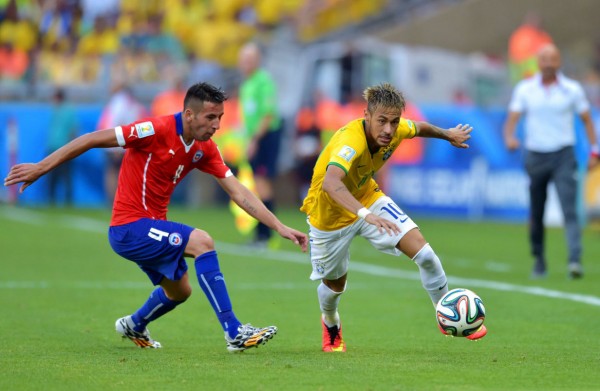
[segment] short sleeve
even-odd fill
[[[115,130],[116,135],[119,145],[124,148],[142,148],[152,143],[156,136],[157,128],[158,130],[157,124],[152,121],[147,120],[145,121],[140,121],[125,125],[116,127]]]
[[[416,129],[416,125],[412,120],[408,119],[401,118],[400,122],[397,129],[399,137],[402,139],[412,138],[416,136],[417,131]]]
[[[348,131],[342,136],[337,138],[334,142],[332,138],[333,145],[329,148],[330,152],[328,165],[335,165],[343,169],[347,173],[355,160],[363,153],[366,148],[366,142],[359,138],[351,138],[352,133]]]
[[[583,89],[579,83],[574,83],[573,89],[574,91],[574,108],[577,113],[580,114],[590,110],[590,105],[588,100]]]
[[[522,81],[516,85],[514,90],[508,107],[509,111],[514,112],[521,113],[526,110],[525,99],[525,85]]]
[[[214,176],[218,178],[224,178],[232,175],[230,168],[226,165],[218,148],[216,144],[211,139],[207,142],[203,143],[204,150],[205,154],[204,158],[199,160],[197,167],[200,170]]]

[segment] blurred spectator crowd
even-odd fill
[[[152,83],[160,80],[163,68],[173,64],[188,63],[199,72],[213,72],[222,67],[234,67],[239,47],[262,30],[274,26],[301,4],[300,1],[271,2],[267,0],[252,1],[242,0],[102,0],[1,0],[0,7],[3,11],[0,15],[0,78],[5,82],[15,81],[46,82],[54,84],[96,83],[107,73],[118,74],[132,83]]]
[[[292,21],[310,26],[311,17],[344,7],[345,3],[373,4],[373,1],[350,2],[343,0],[316,1],[296,0],[110,0],[0,0],[0,87],[4,89],[3,99],[11,87],[26,85],[109,85],[115,75],[131,84],[142,83],[150,84],[164,81],[166,70],[181,72],[183,65],[190,80],[206,79],[223,81],[223,72],[235,68],[239,47],[250,40],[268,40],[275,26]],[[323,27],[324,32],[332,24],[328,22]],[[24,98],[23,94],[18,95],[9,98]]]

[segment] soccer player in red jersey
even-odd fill
[[[222,325],[228,351],[240,351],[266,343],[278,332],[275,326],[260,328],[241,323],[234,314],[217,256],[213,239],[206,231],[167,220],[167,208],[174,189],[191,169],[195,168],[212,175],[235,202],[251,215],[306,251],[308,241],[306,235],[281,223],[252,192],[240,183],[225,164],[212,137],[219,128],[227,97],[223,91],[207,83],[198,83],[188,89],[181,113],[143,120],[109,129],[100,130],[80,136],[37,163],[24,163],[13,166],[4,181],[5,186],[21,183],[20,193],[46,173],[92,148],[122,147],[126,150],[121,167],[109,231],[109,242],[116,253],[137,264],[157,287],[142,307],[132,314],[116,320],[116,331],[141,347],[160,348],[161,344],[150,337],[147,324],[174,309],[192,294],[184,257],[193,257],[198,281]]]

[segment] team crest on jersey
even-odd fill
[[[394,144],[390,144],[385,150],[383,155],[382,160],[385,161],[390,158],[396,148],[396,145]]]
[[[339,156],[348,162],[350,162],[357,152],[352,148],[348,146],[344,145],[338,154],[338,156]]]
[[[176,232],[170,234],[168,239],[170,244],[173,246],[181,246],[182,242],[183,242],[181,234],[180,234]]]
[[[192,162],[195,163],[199,161],[203,156],[203,151],[197,151],[194,155]]]
[[[154,128],[152,122],[146,121],[148,122],[143,122],[135,125],[135,128],[137,132],[138,138],[142,138],[153,135],[155,133]]]

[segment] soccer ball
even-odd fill
[[[474,333],[483,325],[485,318],[485,309],[481,298],[471,290],[461,288],[457,288],[449,291],[441,298],[436,307],[436,316],[439,328],[443,334],[459,337],[466,337]]]

